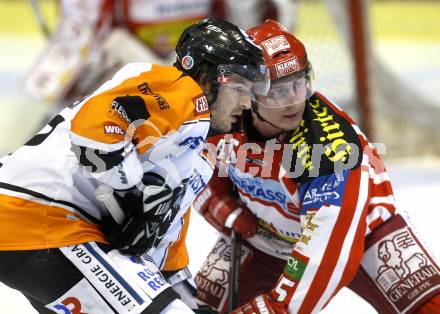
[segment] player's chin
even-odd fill
[[[232,115],[230,118],[231,125],[235,123],[240,119],[240,115]]]
[[[302,116],[300,113],[296,113],[298,114],[292,115],[284,116],[280,118],[277,124],[277,125],[283,129],[288,130],[292,130],[296,129],[299,125],[302,118]]]
[[[225,132],[238,132],[241,128],[241,116],[239,115],[232,115],[228,122],[230,123],[225,123],[224,128],[222,131]]]

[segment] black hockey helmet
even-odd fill
[[[194,78],[199,74],[198,72],[202,63],[207,63],[212,65],[210,74],[215,82],[222,83],[228,81],[228,76],[235,74],[254,82],[254,93],[259,94],[266,95],[269,89],[270,83],[270,73],[265,64],[261,48],[253,43],[245,32],[235,25],[223,20],[216,18],[207,18],[185,29],[180,37],[176,47],[176,51],[177,57],[176,66],[184,72]]]

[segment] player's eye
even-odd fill
[[[289,88],[274,88],[272,89],[271,89],[268,96],[271,98],[277,99],[285,97],[288,93],[289,92]]]
[[[228,84],[227,86],[232,89],[236,91],[237,93],[242,94],[249,94],[251,91],[251,89],[243,84],[237,83],[231,83],[233,84]]]
[[[306,84],[306,80],[305,78],[301,78],[301,79],[296,80],[293,86],[294,87],[294,91],[297,92],[302,89],[305,88]]]

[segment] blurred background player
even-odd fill
[[[263,55],[270,70],[272,82],[268,96],[257,96],[251,110],[243,113],[243,130],[226,136],[222,135],[210,138],[210,142],[216,145],[219,156],[214,176],[195,201],[194,206],[211,224],[224,234],[217,242],[196,277],[199,299],[224,313],[227,305],[230,250],[228,236],[230,227],[245,239],[241,255],[239,302],[241,306],[233,313],[310,313],[320,311],[342,287],[347,287],[369,302],[380,313],[435,313],[440,311],[440,270],[438,264],[424,246],[411,226],[405,213],[397,210],[389,177],[375,149],[351,118],[335,104],[313,89],[313,73],[304,45],[277,22],[269,20],[259,26],[251,29],[247,32],[263,48]]]
[[[59,17],[57,26],[52,35],[39,8],[39,1],[30,1],[42,27],[49,36],[46,49],[42,52],[30,71],[25,81],[26,90],[38,99],[60,107],[68,104],[73,100],[86,95],[107,79],[124,64],[131,62],[150,62],[158,64],[170,65],[175,57],[174,48],[181,33],[188,25],[208,16],[216,16],[230,21],[244,29],[254,26],[268,18],[279,19],[286,24],[291,24],[291,15],[287,13],[295,0],[248,0],[240,2],[229,0],[144,0],[140,1],[120,0],[61,0],[59,6]]]
[[[39,313],[66,312],[93,313],[192,313],[181,300],[189,296],[187,281],[191,276],[186,268],[188,261],[184,240],[189,221],[188,210],[202,184],[210,179],[212,166],[204,154],[203,145],[211,123],[220,131],[228,132],[244,107],[249,109],[254,93],[268,93],[270,79],[260,48],[253,44],[243,30],[230,23],[216,19],[206,19],[187,28],[182,34],[176,47],[178,57],[174,66],[164,66],[148,63],[129,63],[94,92],[64,109],[53,118],[45,128],[16,150],[0,159],[0,223],[0,282],[21,292]]]

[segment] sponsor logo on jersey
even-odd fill
[[[146,282],[149,287],[150,288],[154,291],[159,291],[167,284],[166,280],[162,277],[160,273],[152,271],[152,270],[146,267],[143,270],[138,272],[137,274],[142,280]]]
[[[83,244],[66,247],[60,249],[67,257],[84,275],[87,279],[101,295],[104,295],[107,301],[116,309],[120,312],[129,312],[147,301],[137,291],[137,290],[126,281],[118,274],[116,269],[106,260],[104,252],[100,251],[96,244],[92,243]]]
[[[308,209],[314,209],[322,207],[324,205],[332,205],[341,206],[342,202],[342,196],[345,189],[346,179],[348,175],[348,170],[345,170],[341,178],[336,174],[327,175],[319,177],[313,180],[308,184],[302,185],[299,189],[300,197],[302,200],[302,210],[305,211]]]
[[[196,137],[189,137],[185,139],[185,140],[178,144],[179,147],[184,147],[188,146],[189,148],[194,150],[195,149],[205,142],[205,141],[204,137],[200,136]]]
[[[301,165],[304,166],[305,170],[313,170],[314,166],[312,160],[311,151],[312,153],[312,146],[307,140],[307,136],[309,132],[309,128],[305,127],[305,120],[303,119],[300,123],[299,127],[293,132],[292,137],[288,140],[292,145],[292,150],[297,151],[301,146],[302,155],[297,157],[301,160]]]
[[[93,313],[108,313],[113,312],[103,299],[103,298],[87,280],[83,278],[73,286],[67,284],[67,286],[60,282],[61,286],[66,288],[69,287],[69,290],[52,302],[45,305],[45,307],[57,313],[70,314]]]
[[[299,126],[292,134],[288,141],[292,146],[292,163],[291,168],[302,173],[298,175],[293,174],[294,177],[300,177],[299,182],[306,178],[316,177],[322,174],[339,173],[344,169],[353,169],[359,166],[362,159],[362,148],[358,137],[350,123],[323,100],[314,96],[306,103],[305,115],[311,118],[301,121]]]
[[[336,200],[340,198],[340,194],[338,192],[334,191],[328,192],[324,192],[320,193],[319,189],[315,188],[314,189],[308,190],[306,193],[303,204],[306,205],[313,203],[318,203],[316,202],[324,203],[331,200]]]
[[[196,170],[198,169],[194,169],[192,174],[190,178],[189,179],[188,184],[191,188],[192,189],[194,194],[196,195],[206,186],[206,182],[204,181],[202,175]]]
[[[197,298],[198,298],[215,307],[218,308],[222,300],[225,296],[226,287],[223,286],[215,282],[210,280],[206,277],[202,276],[198,274],[195,278],[195,282],[197,286]]]
[[[122,164],[120,164],[116,167],[118,167],[118,171],[117,169],[120,179],[121,183],[124,184],[128,184],[127,176],[126,173],[123,168]]]
[[[279,302],[288,302],[285,300],[290,300],[295,292],[296,288],[298,287],[298,283],[301,279],[306,269],[309,259],[309,258],[295,251],[288,257],[287,263],[284,269],[283,274],[278,281],[277,285],[274,290],[278,295],[276,300]]]
[[[185,70],[188,70],[192,68],[194,64],[194,59],[190,56],[188,55],[183,57],[181,62],[182,66]]]
[[[108,123],[104,124],[104,133],[107,134],[125,135],[125,133],[121,127],[113,123]]]
[[[162,110],[169,109],[170,107],[168,103],[164,97],[160,95],[153,93],[147,82],[143,82],[142,84],[138,85],[138,88],[141,93],[145,95],[150,95],[154,97],[161,111]]]
[[[290,48],[290,45],[284,35],[281,35],[274,37],[261,42],[261,46],[265,49],[270,56],[274,55],[276,53],[285,49]]]
[[[268,222],[261,218],[260,217],[258,221],[259,227],[257,233],[261,236],[269,240],[274,240],[283,244],[283,245],[288,244],[294,244],[298,242],[301,236],[301,234],[297,232],[290,230],[284,230],[279,227],[275,228],[273,223]],[[289,253],[290,256],[290,250]]]
[[[244,193],[249,195],[253,198],[259,199],[265,201],[271,202],[276,204],[283,209],[285,213],[290,215],[293,217],[297,217],[299,213],[293,203],[289,202],[289,199],[280,183],[276,180],[272,179],[265,179],[258,177],[253,177],[247,174],[239,172],[239,170],[231,166],[228,171],[228,174],[235,185]]]
[[[345,138],[345,132],[341,129],[341,125],[335,121],[335,116],[331,114],[328,107],[322,106],[321,101],[317,100],[311,104],[312,112],[315,114],[315,118],[312,120],[317,122],[321,126],[323,135],[319,138],[321,142],[329,142],[328,149],[326,149],[325,154],[331,162],[341,161],[345,162],[346,161],[351,150],[351,148],[349,144]]]
[[[170,107],[168,103],[165,99],[165,98],[159,95],[155,94],[153,96],[155,99],[161,111],[162,110],[169,109]]]
[[[299,282],[304,273],[308,263],[309,258],[306,257],[295,251],[294,251],[290,257],[288,259],[286,265],[284,269],[284,272],[289,278]]]
[[[61,304],[57,304],[53,306],[57,311],[61,311],[66,314],[81,313],[82,307],[81,303],[77,298],[73,297],[68,297],[61,301]]]
[[[223,307],[225,304],[228,296],[227,291],[229,275],[229,269],[230,253],[231,247],[228,240],[227,242],[224,238],[220,238],[216,243],[214,247],[211,251],[202,267],[195,277],[195,281],[197,286],[197,298],[205,302],[218,309]],[[241,265],[246,261],[249,256],[250,252],[246,247],[242,246],[240,253],[241,257],[240,261]]]
[[[298,61],[296,57],[287,60],[276,64],[275,65],[276,72],[278,77],[281,77],[286,76],[295,72],[299,70],[299,66]]]
[[[207,100],[205,96],[206,95],[201,94],[196,97],[195,96],[192,100],[195,106],[195,108],[194,115],[196,116],[208,113],[209,109],[208,101]]]
[[[147,95],[153,94],[153,93],[150,88],[147,82],[143,82],[142,84],[138,85],[138,89],[142,94]]]
[[[381,233],[372,233],[373,237],[370,237],[366,244],[368,248],[362,263],[363,267],[379,288],[385,295],[388,302],[400,313],[413,312],[414,307],[423,302],[429,299],[440,291],[440,274],[437,266],[434,261],[420,244],[420,242],[401,216],[397,215],[389,219],[381,228]]]
[[[129,124],[132,122],[130,118],[128,116],[124,108],[118,101],[114,100],[112,103],[111,108],[116,114],[119,117],[123,119],[123,121],[124,121]]]

